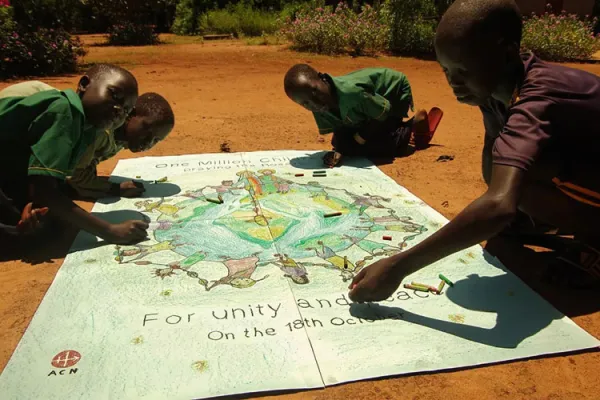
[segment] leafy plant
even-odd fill
[[[592,19],[588,18],[580,19],[576,15],[563,12],[557,15],[553,14],[549,11],[540,16],[533,15],[525,21],[521,45],[523,49],[532,51],[541,58],[551,61],[588,60],[596,51],[600,50],[600,36],[594,35],[594,27],[597,22],[596,18]]]
[[[444,1],[439,4],[441,8],[438,12],[434,0],[387,0],[384,7],[387,11],[388,18],[388,22],[390,29],[390,49],[396,53],[416,55],[423,55],[434,54],[433,44],[437,22],[437,18],[440,12],[444,10],[452,1]]]
[[[110,45],[121,46],[138,46],[159,44],[159,39],[158,34],[154,31],[154,27],[150,25],[137,24],[125,22],[127,23],[115,25],[109,28],[109,35],[108,42]]]
[[[0,78],[4,79],[19,76],[44,76],[76,71],[78,58],[86,54],[79,39],[62,30],[40,28],[34,32],[19,29],[9,30],[0,29]]]
[[[356,13],[345,3],[339,3],[333,11],[331,7],[320,7],[310,10],[301,10],[297,12],[295,21],[290,16],[286,20],[282,32],[292,43],[293,48],[300,51],[307,51],[325,54],[334,54],[349,53],[357,55],[366,54],[373,54],[387,48],[389,33],[388,28],[377,11],[372,7],[368,5],[362,7],[360,12]]]

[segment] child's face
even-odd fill
[[[458,101],[465,104],[476,106],[483,105],[492,95],[500,83],[506,70],[506,64],[507,58],[502,56],[506,52],[497,45],[493,49],[488,46],[464,43],[436,43],[436,50],[437,58]]]
[[[154,123],[152,118],[145,116],[133,116],[127,123],[124,128],[124,138],[127,142],[127,146],[129,150],[135,153],[149,150],[161,141],[165,139],[173,128],[167,124],[160,124]]]
[[[325,112],[332,108],[334,101],[329,85],[324,81],[320,79],[316,79],[314,80],[308,80],[304,82],[302,86],[297,88],[294,92],[289,94],[289,97],[298,104],[309,111],[314,112]]]
[[[80,96],[85,113],[87,122],[98,129],[105,130],[113,130],[121,126],[133,109],[138,97],[137,83],[128,76],[114,72],[112,73],[105,73],[96,78],[91,78],[87,76],[82,77],[79,83],[78,92]]]

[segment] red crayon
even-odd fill
[[[383,236],[383,240],[386,240],[391,241],[392,239],[392,237],[390,236]]]
[[[297,177],[301,177],[305,175],[302,173],[298,173],[294,175]]]

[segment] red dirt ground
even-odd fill
[[[128,49],[92,46],[85,62],[113,62],[129,68],[139,80],[141,92],[152,91],[159,92],[170,100],[176,113],[177,125],[170,138],[146,155],[170,155],[219,152],[221,143],[229,141],[232,151],[248,151],[290,149],[327,150],[329,141],[321,142],[311,115],[290,101],[283,92],[282,81],[287,68],[296,63],[305,62],[324,72],[342,74],[362,67],[383,66],[403,71],[409,78],[418,107],[440,106],[446,113],[430,148],[379,168],[450,219],[485,189],[479,169],[484,129],[479,111],[456,102],[436,62],[389,57],[379,59],[317,56],[291,52],[282,47],[250,46],[234,41],[200,43],[192,39],[167,37],[168,45]],[[348,384],[320,390],[281,395],[281,399],[345,400],[350,399],[498,399],[598,399],[600,391],[600,351],[583,354],[560,356],[437,374],[424,374]],[[0,368],[4,368],[61,264],[68,247],[65,243],[53,247],[41,260],[0,262]],[[487,248],[551,303],[596,337],[600,337],[600,300],[597,294],[565,289],[540,282],[542,267],[549,257],[506,241],[492,240]],[[78,76],[49,78],[44,81],[61,88],[75,88]],[[119,156],[100,165],[100,173],[109,174],[119,158],[133,157],[132,153],[124,152]],[[575,65],[581,68],[600,75],[600,65]],[[435,162],[440,155],[454,155],[452,162]],[[86,43],[98,42],[98,37],[86,37]],[[93,204],[82,203],[89,210]],[[9,83],[0,83],[1,89]]]

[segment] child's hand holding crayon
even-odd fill
[[[145,191],[144,185],[140,182],[132,181],[125,181],[120,184],[120,195],[123,197],[133,198],[136,197],[140,197]]]
[[[336,151],[331,151],[326,154],[323,158],[324,164],[330,168],[332,168],[338,164],[341,160],[342,156],[342,154]]]

